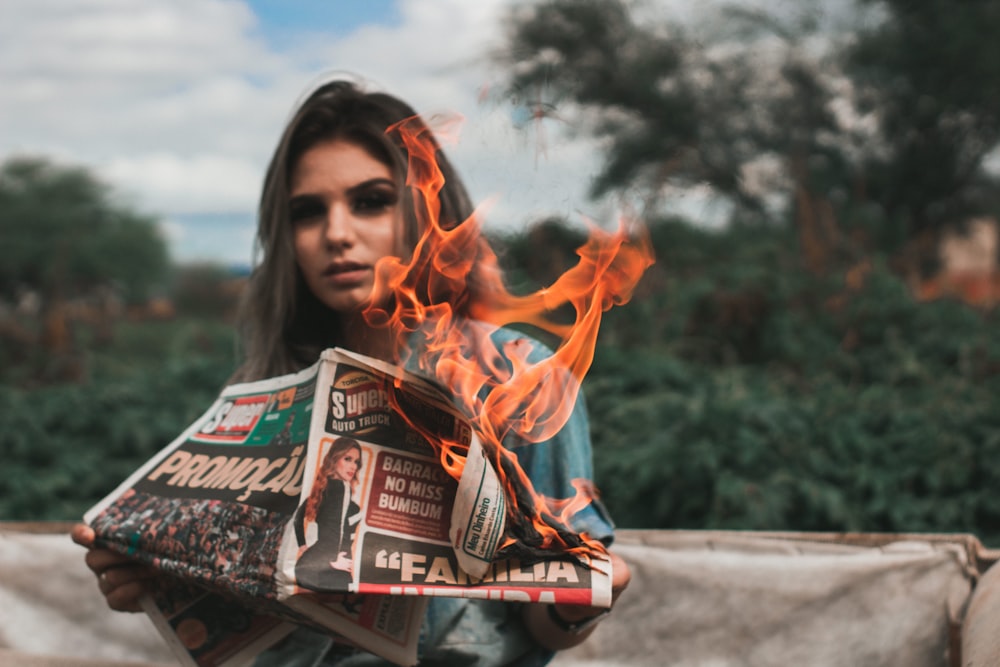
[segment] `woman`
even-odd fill
[[[325,455],[308,499],[297,511],[294,520],[297,541],[300,547],[306,547],[297,561],[295,570],[297,585],[315,591],[344,589],[351,580],[352,566],[352,551],[356,522],[360,507],[352,499],[358,483],[358,474],[361,468],[362,452],[360,445],[351,438],[341,437],[334,441]],[[332,561],[328,554],[337,554]],[[315,532],[314,539],[311,533],[314,526]]]
[[[386,130],[417,113],[390,94],[364,91],[349,81],[333,81],[318,87],[296,110],[282,135],[266,175],[259,212],[257,246],[261,255],[246,292],[241,329],[245,360],[232,380],[253,380],[290,372],[313,363],[322,349],[337,345],[388,361],[417,358],[397,349],[388,329],[370,325],[362,313],[372,300],[376,262],[384,257],[409,258],[422,232],[406,182],[409,154],[398,133]],[[581,643],[604,610],[570,605],[514,605],[496,601],[431,598],[422,628],[419,652],[422,665],[544,665],[555,651]],[[583,402],[578,399],[566,425],[549,440],[527,446],[505,440],[537,492],[556,499],[574,496],[573,480],[593,478],[589,434]],[[326,637],[303,630],[275,650],[260,656],[257,665],[383,665],[375,656],[333,646]],[[108,550],[92,549],[87,553],[87,565],[98,575],[100,588],[113,609],[135,610],[145,582],[153,573]],[[471,202],[455,171],[435,143],[435,158],[445,180],[439,197],[441,225],[455,228],[473,213]],[[458,316],[467,316],[488,297],[485,286],[491,283],[476,264],[464,292],[438,295],[453,305]],[[614,527],[597,499],[572,517],[572,528],[610,544]],[[614,598],[629,584],[629,570],[624,561],[612,554]],[[502,328],[492,335],[498,351],[505,342],[526,340],[524,336]],[[76,526],[73,538],[89,548],[94,534],[85,526]],[[529,362],[548,354],[540,345],[530,340]],[[481,243],[475,252],[489,252]]]

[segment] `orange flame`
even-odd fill
[[[592,362],[603,311],[628,301],[642,273],[654,262],[651,245],[644,229],[637,226],[630,234],[623,223],[614,234],[591,225],[589,240],[577,252],[581,260],[550,286],[528,295],[518,297],[505,290],[497,258],[483,238],[476,214],[464,221],[441,220],[440,192],[446,182],[435,158],[437,146],[426,126],[418,119],[408,119],[388,129],[398,133],[409,153],[407,184],[413,190],[415,210],[422,236],[409,259],[385,258],[379,262],[372,304],[364,314],[371,325],[389,328],[400,350],[409,350],[413,335],[421,337],[416,364],[420,370],[454,392],[457,405],[470,420],[512,501],[507,520],[529,526],[540,549],[563,549],[586,556],[589,551],[604,551],[600,543],[581,535],[574,545],[567,541],[571,516],[596,498],[596,491],[588,480],[575,480],[576,496],[568,499],[551,499],[536,493],[513,453],[502,447],[503,439],[512,432],[529,444],[549,440],[564,426],[573,409],[581,383]],[[559,341],[553,354],[537,362],[529,361],[530,345],[509,342],[500,351],[489,337],[498,327],[524,323],[548,332]],[[464,465],[464,446],[443,441],[440,445],[441,464],[458,480]],[[573,323],[557,323],[552,314],[568,305],[576,313]],[[470,299],[470,289],[480,297]]]

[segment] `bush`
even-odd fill
[[[232,370],[231,355],[192,354],[185,348],[168,357],[162,347],[145,350],[145,363],[139,367],[127,365],[108,367],[99,364],[93,379],[85,384],[69,384],[23,389],[0,385],[0,449],[4,454],[4,464],[0,472],[0,517],[9,520],[74,520],[175,437],[210,404]]]
[[[968,532],[1000,544],[1000,525],[991,492],[1000,482],[1000,352],[994,314],[980,312],[958,302],[916,303],[903,283],[876,260],[861,285],[849,286],[834,276],[816,278],[796,268],[793,247],[776,231],[770,238],[771,250],[731,248],[726,267],[712,265],[707,252],[685,250],[694,263],[676,267],[688,280],[674,279],[607,319],[596,360],[584,386],[590,399],[598,484],[619,524],[631,527],[757,529],[814,531]],[[671,322],[657,341],[646,337],[653,314],[668,312]],[[687,241],[713,250],[724,246],[720,239],[688,235]],[[761,271],[763,258],[781,271]]]
[[[658,258],[631,303],[606,314],[594,365],[584,384],[592,417],[597,484],[619,525],[638,528],[737,529],[820,531],[969,532],[1000,546],[1000,506],[992,496],[1000,484],[1000,339],[996,334],[998,316],[949,301],[919,303],[878,258],[872,258],[863,281],[811,276],[799,268],[794,240],[783,229],[739,226],[723,233],[700,230],[666,220],[650,229]],[[74,519],[167,443],[206,408],[233,368],[232,331],[216,321],[181,321],[121,325],[112,349],[90,353],[90,383],[21,390],[0,386],[0,517],[7,519]],[[575,233],[548,228],[531,236],[513,238],[503,258],[522,291],[547,281],[546,269],[571,254]],[[523,265],[538,239],[551,243],[545,262]]]

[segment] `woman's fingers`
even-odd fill
[[[98,578],[102,592],[108,590],[113,590],[138,582],[144,583],[154,578],[156,574],[152,569],[140,564],[133,563],[131,564],[112,567],[104,571]]]
[[[139,600],[147,591],[148,577],[140,577],[128,579],[123,583],[117,584],[112,583],[109,575],[117,573],[122,570],[111,570],[99,579],[99,587],[109,607],[115,611],[130,612],[138,612],[142,610]]]
[[[88,549],[84,557],[85,564],[97,576],[98,587],[110,608],[117,611],[135,612],[142,611],[138,600],[147,592],[149,583],[157,575],[153,569],[119,553],[103,548],[95,548],[95,534],[92,528],[84,524],[76,524],[71,530],[70,535],[74,542]]]
[[[85,563],[96,575],[100,576],[110,568],[125,566],[135,565],[135,561],[123,555],[110,550],[97,548],[89,550],[85,556]]]
[[[110,566],[103,570],[98,576],[98,585],[101,592],[104,596],[109,607],[117,611],[137,612],[142,610],[138,600],[148,591],[149,583],[156,577],[156,573],[151,568],[133,562]]]
[[[631,579],[631,574],[630,569],[625,560],[613,552],[609,552],[612,566],[612,591],[613,601],[617,600],[618,596],[625,590],[629,584]]]
[[[73,526],[70,534],[72,539],[75,543],[88,548],[93,548],[96,535],[94,531],[90,526],[81,523]]]

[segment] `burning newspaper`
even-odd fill
[[[444,392],[425,380],[373,359],[338,349],[326,350],[315,365],[291,375],[227,387],[206,413],[84,516],[96,530],[100,544],[137,558],[170,576],[143,606],[184,664],[198,667],[242,665],[302,624],[401,664],[416,663],[416,645],[428,595],[603,606],[611,605],[610,565],[598,557],[585,564],[561,552],[531,564],[501,558],[508,498],[475,433]],[[465,459],[458,469],[449,458],[459,454]],[[462,470],[457,481],[449,471]]]

